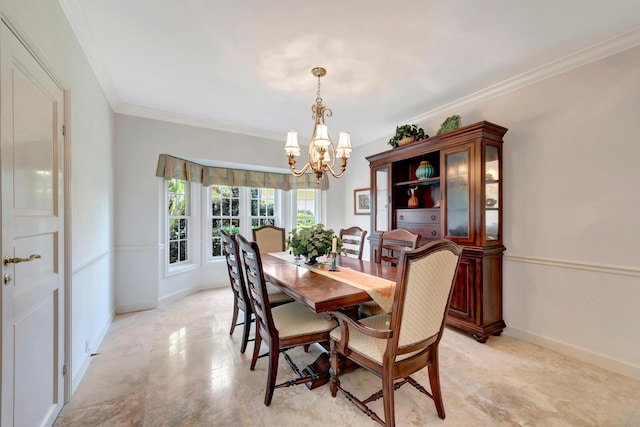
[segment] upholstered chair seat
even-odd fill
[[[272,308],[271,312],[273,317],[274,324],[278,332],[279,339],[288,339],[319,332],[329,332],[337,326],[337,322],[326,320],[324,313],[315,313],[301,303],[296,302],[291,303]]]

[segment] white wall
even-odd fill
[[[155,176],[159,154],[170,154],[179,157],[196,158],[278,168],[288,168],[283,149],[284,142],[125,115],[116,114],[116,267],[116,304],[118,312],[122,312],[155,307],[159,301],[171,300],[203,287],[228,286],[228,275],[224,260],[207,262],[201,251],[195,256],[196,268],[179,274],[167,275],[165,270],[163,209],[165,203],[162,194],[163,179]],[[341,222],[342,210],[329,214],[335,224]],[[195,186],[199,192],[201,186]]]
[[[640,311],[637,307],[640,296],[640,229],[637,220],[640,209],[640,145],[636,123],[640,109],[640,48],[637,47],[507,94],[454,111],[462,116],[463,125],[488,120],[509,128],[504,140],[504,243],[507,249],[504,260],[504,316],[507,326],[506,333],[640,379]],[[363,157],[390,148],[384,139],[354,150],[352,168],[346,179],[346,202],[352,188],[368,186],[368,164]],[[344,221],[369,228],[368,222],[361,222],[348,203]],[[433,136],[446,115],[420,125]]]
[[[0,0],[0,10],[5,18],[63,88],[70,92],[70,118],[69,123],[71,170],[66,172],[71,173],[71,243],[72,247],[70,300],[71,338],[71,379],[76,386],[91,358],[89,353],[96,350],[110,324],[114,311],[112,264],[113,230],[113,114],[99,85],[57,1],[45,0]]]

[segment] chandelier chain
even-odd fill
[[[320,95],[320,89],[321,85],[320,78],[322,77],[318,76],[317,91],[316,103],[322,104],[322,99]]]

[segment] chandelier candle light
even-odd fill
[[[320,95],[320,78],[326,75],[326,68],[316,67],[310,71],[318,80],[316,101],[312,108],[312,117],[314,121],[314,127],[308,153],[308,163],[299,171],[295,171],[296,158],[301,154],[296,131],[289,131],[285,147],[285,152],[289,159],[290,170],[294,176],[302,176],[309,168],[316,174],[316,182],[319,184],[325,172],[330,172],[336,179],[343,176],[352,150],[349,132],[340,132],[338,145],[335,149],[329,136],[327,126],[324,122],[325,117],[332,117],[332,111],[323,105]],[[333,169],[336,159],[340,159],[340,170],[337,174]]]

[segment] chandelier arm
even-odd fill
[[[297,177],[303,176],[309,167],[308,163],[304,168],[299,171],[295,171],[292,166],[290,169],[293,175]]]
[[[341,178],[344,174],[346,170],[346,162],[345,160],[344,165],[342,161],[341,164],[341,169],[339,173],[336,173],[330,165],[326,164],[326,167],[329,172],[336,178]]]
[[[290,157],[289,163],[291,172],[294,176],[299,177],[305,174],[305,173],[310,166],[309,162],[299,171],[295,171],[295,165],[296,161],[294,157]]]

